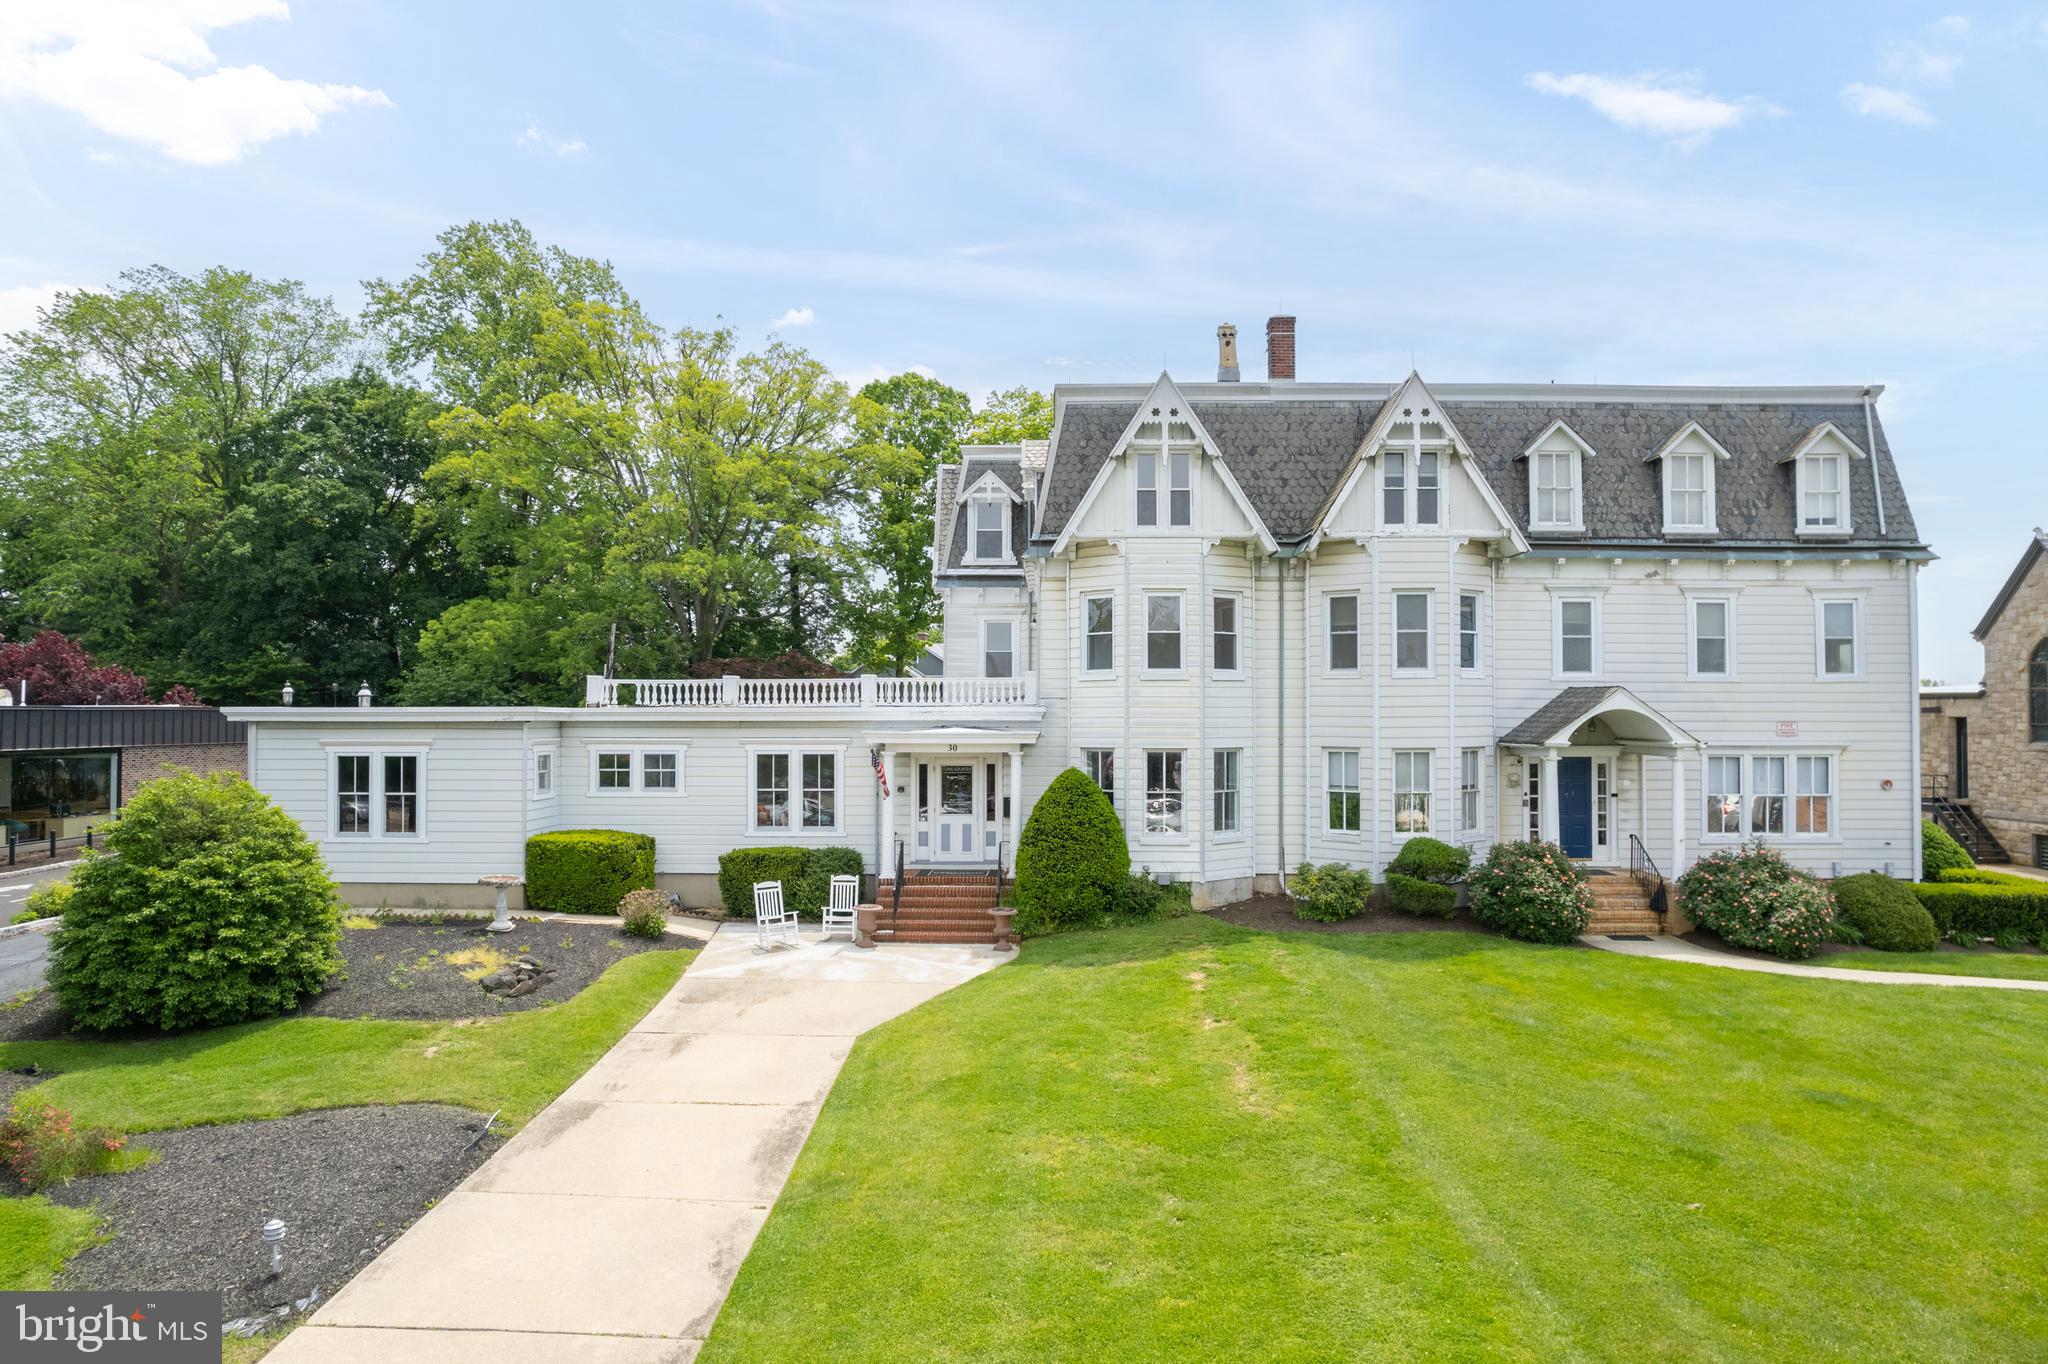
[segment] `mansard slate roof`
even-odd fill
[[[961,466],[942,466],[940,473],[940,495],[947,500],[956,500],[961,489],[970,489],[990,472],[1020,497],[1011,507],[1010,547],[1014,558],[1020,561],[1028,538],[1028,501],[1025,497],[1023,462],[1017,455],[990,456],[976,453],[968,455]],[[980,581],[1003,576],[980,565],[966,566],[964,562],[969,543],[968,506],[964,501],[952,506],[944,545],[941,574],[965,571],[965,575]],[[957,480],[948,477],[949,471],[957,469]]]
[[[1915,546],[1921,543],[1880,422],[1874,455],[1884,492],[1886,535],[1877,535],[1877,501],[1865,460],[1851,461],[1851,535],[1802,538],[1796,530],[1794,469],[1779,462],[1799,438],[1827,420],[1864,445],[1864,409],[1858,402],[1769,402],[1632,400],[1619,391],[1614,399],[1550,401],[1462,400],[1441,393],[1441,408],[1471,447],[1476,465],[1524,534],[1537,543],[1663,543],[1661,465],[1644,459],[1694,419],[1732,456],[1715,466],[1718,534],[1705,538],[1713,544]],[[1317,514],[1334,493],[1386,399],[1282,397],[1189,401],[1271,534],[1284,542],[1312,533]],[[1136,401],[1073,396],[1064,404],[1035,535],[1042,542],[1057,539],[1140,406]],[[1518,456],[1557,419],[1565,420],[1597,453],[1585,463],[1584,534],[1528,530],[1528,467]]]

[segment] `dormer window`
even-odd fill
[[[1842,535],[1852,531],[1851,484],[1852,460],[1864,458],[1866,453],[1832,422],[1822,422],[1805,433],[1780,462],[1793,462],[1797,533],[1804,535]]]
[[[1435,451],[1408,451],[1388,447],[1380,453],[1384,526],[1438,526],[1441,514],[1441,455]]]
[[[1583,511],[1584,459],[1595,452],[1564,421],[1554,421],[1522,452],[1530,467],[1529,526],[1533,530],[1578,532],[1584,530]]]
[[[1160,525],[1160,479],[1163,462],[1166,479],[1166,525],[1173,527],[1186,527],[1192,524],[1192,451],[1169,447],[1163,456],[1158,450],[1137,448],[1134,441],[1132,454],[1135,495],[1134,520],[1139,527],[1156,527]]]
[[[1646,462],[1661,462],[1664,534],[1705,535],[1717,532],[1716,467],[1732,456],[1698,421],[1689,421],[1646,457]]]
[[[1010,558],[1008,543],[1009,527],[1008,503],[1006,499],[991,497],[976,497],[971,505],[973,536],[972,548],[974,561],[983,563],[1008,562]]]

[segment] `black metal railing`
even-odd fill
[[[1669,887],[1639,835],[1630,834],[1630,869],[1639,885],[1650,884],[1649,907],[1657,914],[1661,926],[1669,908]]]
[[[1005,858],[1006,844],[1004,840],[998,840],[995,873],[995,908],[1002,908],[1005,884]]]
[[[43,837],[23,839],[18,831],[10,831],[6,837],[5,850],[5,866],[15,866],[25,857],[32,860],[41,859],[51,862],[57,861],[63,853],[93,850],[97,846],[93,828],[87,828],[81,836],[61,840],[53,831]]]
[[[896,843],[896,851],[892,889],[891,926],[892,932],[896,929],[902,896],[905,873],[905,843],[899,839]]]

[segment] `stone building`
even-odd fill
[[[1925,688],[1921,695],[1923,765],[1926,804],[1958,833],[1981,829],[1979,860],[2010,860],[2048,869],[2048,563],[2048,534],[2037,528],[2024,553],[1973,633],[1985,649],[1985,680],[1975,688]]]

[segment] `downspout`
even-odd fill
[[[1302,641],[1303,657],[1301,680],[1303,695],[1302,731],[1304,760],[1302,768],[1304,825],[1303,830],[1303,858],[1305,863],[1310,862],[1310,847],[1313,812],[1313,777],[1316,767],[1313,749],[1313,664],[1312,651],[1318,628],[1314,615],[1313,596],[1308,590],[1309,559],[1303,558],[1301,575],[1304,628]]]
[[[1189,631],[1190,622],[1183,620],[1183,630],[1201,642],[1197,647],[1197,724],[1199,737],[1197,779],[1207,778],[1199,788],[1210,798],[1204,804],[1212,822],[1214,806],[1212,787],[1214,777],[1211,738],[1206,727],[1207,682],[1213,658],[1213,610],[1207,586],[1207,571],[1210,552],[1204,541],[1198,562],[1197,587],[1198,591],[1197,620],[1207,619],[1206,627]],[[1197,877],[1203,887],[1207,886],[1207,856],[1209,840],[1215,831],[1211,828],[1197,840]],[[1189,784],[1184,773],[1184,789]]]
[[[1381,830],[1381,793],[1382,777],[1379,762],[1381,754],[1381,680],[1380,652],[1382,645],[1379,616],[1381,605],[1380,562],[1381,537],[1375,533],[1370,544],[1371,563],[1370,580],[1372,603],[1372,645],[1370,653],[1372,673],[1371,729],[1373,764],[1372,790],[1373,794],[1372,808],[1373,828],[1369,868],[1374,876],[1378,877]]]
[[[1880,538],[1887,538],[1885,505],[1879,466],[1879,457],[1875,442],[1873,406],[1870,388],[1866,387],[1862,400],[1866,426],[1866,442],[1872,473]],[[1915,692],[1915,712],[1917,716],[1917,686]],[[1917,673],[1917,661],[1914,669]]]
[[[1287,613],[1285,600],[1286,560],[1276,560],[1276,627],[1278,730],[1276,737],[1277,865],[1279,883],[1283,894],[1289,893],[1285,825],[1285,810],[1288,786],[1285,776],[1287,693],[1286,647],[1284,626]]]
[[[1127,625],[1117,631],[1117,644],[1123,648],[1124,656],[1119,659],[1125,723],[1118,761],[1124,772],[1117,780],[1124,797],[1124,810],[1119,814],[1129,842],[1131,835],[1129,812],[1131,808],[1128,755],[1132,710],[1132,676],[1138,665],[1138,656],[1129,643],[1134,632]],[[1131,567],[1128,540],[1116,543],[1121,562],[1122,586],[1115,619],[1131,621]],[[1149,779],[1140,760],[1136,803],[1142,815],[1146,803],[1145,782]],[[1144,617],[1140,612],[1136,618],[1138,647],[1143,648]]]
[[[1924,877],[1923,842],[1918,829],[1922,774],[1921,721],[1918,672],[1917,564],[1909,561],[1905,565],[1908,601],[1909,663],[1907,678],[1909,692],[1910,736],[1910,761],[1913,775],[1912,786],[1907,795],[1910,816],[1907,822],[1909,857],[1913,881],[1917,883]],[[1837,785],[1841,784],[1837,773]]]
[[[1248,659],[1244,656],[1247,639],[1256,645],[1259,613],[1256,605],[1263,578],[1263,561],[1253,558],[1248,544],[1246,550],[1250,588],[1244,595],[1246,617],[1240,621],[1240,667],[1247,667],[1250,716],[1256,717],[1258,710],[1258,675],[1256,647],[1252,649]],[[1245,829],[1249,840],[1250,874],[1249,885],[1255,885],[1258,871],[1259,822],[1256,803],[1246,797],[1256,790],[1256,744],[1241,758],[1240,785],[1240,826]]]
[[[1453,841],[1466,832],[1459,826],[1462,819],[1462,751],[1457,704],[1457,686],[1462,660],[1462,600],[1457,571],[1458,540],[1454,534],[1446,538],[1446,577],[1447,595],[1450,605],[1449,615],[1453,628],[1450,633],[1449,700],[1449,765],[1453,779],[1446,788],[1456,801],[1456,812],[1445,827],[1453,834]],[[1439,802],[1439,808],[1449,807],[1450,802]]]

